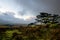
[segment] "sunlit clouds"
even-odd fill
[[[32,18],[35,18],[35,16],[27,15],[20,16],[22,15],[15,14],[14,17],[17,18],[22,19],[26,21],[32,20]]]

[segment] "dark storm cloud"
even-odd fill
[[[14,15],[16,15],[12,12],[7,12],[5,13],[1,13],[0,16],[0,24],[17,24],[20,23],[18,24],[22,23],[20,24],[28,23],[22,19],[15,18]]]
[[[40,12],[46,12],[51,13],[55,13],[59,14],[60,12],[60,0],[16,0],[16,3],[23,6],[23,8],[27,9],[25,10],[30,10],[38,14]]]
[[[27,11],[25,10],[21,11],[18,12],[19,15],[24,16],[25,15]]]

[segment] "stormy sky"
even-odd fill
[[[60,12],[60,0],[0,0],[0,24],[20,24],[18,23],[23,24],[25,24],[30,23],[36,21],[33,19],[37,18],[35,16],[39,14],[41,12],[45,12],[53,14],[59,14]]]

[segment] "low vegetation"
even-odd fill
[[[6,31],[1,31],[0,34],[0,40],[60,40],[60,25],[56,24],[58,25],[54,24],[47,25],[49,24],[45,25],[46,26],[42,25],[35,25],[33,28],[32,26],[28,27],[22,27],[24,26],[17,28],[19,29],[16,28],[11,30],[11,29],[8,30],[7,28]]]

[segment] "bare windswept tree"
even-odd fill
[[[41,12],[38,16],[37,14],[35,21],[36,19],[36,22],[28,24],[28,26],[31,25],[35,25],[37,23],[42,23],[40,24],[44,23],[46,24],[49,23],[54,24],[55,23],[59,23],[58,18],[59,20],[60,16],[57,14],[51,14],[43,12]]]
[[[38,22],[45,23],[45,24],[48,23],[58,23],[58,21],[57,21],[60,17],[59,15],[55,14],[50,14],[43,12],[42,12],[38,15],[37,15],[35,20]]]

